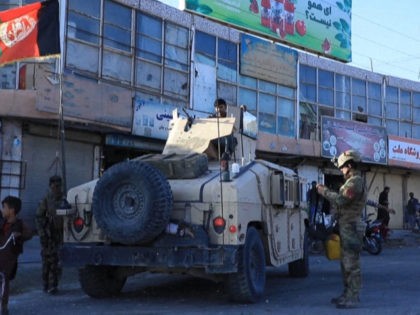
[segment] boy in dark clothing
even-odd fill
[[[17,215],[21,209],[21,200],[18,198],[13,196],[9,196],[3,199],[1,212],[2,216],[0,220],[0,279],[2,283],[0,288],[1,306],[1,315],[5,315],[8,314],[9,287],[10,281],[14,278],[17,266],[18,256],[23,252],[23,241],[22,237],[23,229],[23,224],[22,220],[18,219]]]

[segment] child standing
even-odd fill
[[[22,220],[18,219],[17,215],[21,209],[21,200],[18,198],[13,196],[9,196],[3,199],[1,212],[2,218],[0,218],[0,279],[1,283],[0,290],[1,306],[0,304],[1,315],[5,315],[9,314],[8,310],[9,288],[10,280],[14,278],[17,266],[18,256],[23,250],[23,241],[22,236],[23,228],[23,224]]]

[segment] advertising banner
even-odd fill
[[[321,145],[322,143],[321,155],[325,157],[331,157],[338,156],[346,150],[352,149],[358,151],[361,156],[362,161],[377,164],[387,164],[387,136],[385,127],[374,126],[358,122],[341,120],[326,116],[322,116],[322,128]]]
[[[314,1],[292,0],[186,0],[185,9],[244,29],[253,31],[290,45],[317,53],[332,58],[347,62],[351,62],[351,0],[322,0]]]
[[[240,73],[246,75],[292,87],[297,87],[297,62],[298,56],[297,51],[255,37],[243,34],[241,38],[241,52]]]
[[[388,165],[399,166],[410,168],[420,169],[420,141],[413,139],[408,139],[390,135],[388,138],[389,145],[388,156]]]

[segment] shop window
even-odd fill
[[[70,0],[68,3],[69,8],[67,30],[68,38],[67,36],[66,65],[71,68],[76,68],[86,72],[93,73],[96,77],[99,73],[99,53],[100,31],[100,0],[92,0],[87,2],[83,0]]]
[[[346,92],[350,91],[350,77],[336,73],[335,76],[335,90],[337,91]]]
[[[266,93],[259,93],[259,108],[258,121],[259,125],[258,130],[273,134],[276,134],[276,99],[274,95],[264,94]]]
[[[394,120],[391,120],[387,119],[386,122],[386,129],[388,134],[394,135],[398,135],[398,121]]]
[[[189,34],[188,29],[179,26],[171,23],[165,23],[165,65],[171,68],[181,70],[188,73],[189,66],[189,62],[188,43]]]
[[[318,102],[321,104],[328,106],[333,106],[334,104],[334,75],[332,72],[323,70],[319,70],[318,73],[318,89],[319,97]]]
[[[257,79],[247,76],[241,75],[239,81],[241,85],[255,89],[257,88]]]
[[[413,110],[413,121],[416,122],[420,122],[420,107],[414,107]]]
[[[275,94],[276,92],[276,84],[274,83],[269,82],[261,80],[259,80],[259,90],[263,92],[266,92],[271,94]]]
[[[300,65],[300,71],[299,69],[300,77],[300,92],[301,100],[315,103],[317,101],[316,96],[316,68],[307,66],[305,65]]]
[[[104,27],[103,42],[104,46],[102,70],[103,77],[114,79],[121,81],[130,83],[131,81],[132,58],[131,31],[131,9],[127,7],[111,1],[104,1]]]
[[[376,83],[368,82],[368,115],[381,116],[382,116],[382,94],[381,85]]]
[[[237,98],[237,87],[236,85],[227,83],[222,81],[218,81],[217,84],[217,93],[218,97],[225,99],[226,103],[232,105],[242,105],[242,104],[238,104]]]
[[[171,95],[175,97],[184,96],[182,97],[187,98],[189,94],[188,74],[183,72],[178,71],[168,68],[164,68],[164,95]]]
[[[132,21],[131,14],[131,9],[122,5],[116,3],[112,1],[105,1],[104,6],[104,46],[109,47],[127,52],[131,52],[131,25]]]
[[[239,88],[239,104],[242,105],[246,105],[248,111],[252,114],[256,116],[257,116],[257,92],[254,90],[243,88]]]
[[[179,98],[184,100],[188,99],[189,93],[189,33],[188,29],[169,22],[164,24],[162,20],[139,12],[137,15],[136,38],[136,70],[135,85],[142,87],[151,88],[167,97]]]
[[[411,123],[405,122],[400,122],[399,135],[400,137],[411,138],[412,136],[411,127]]]
[[[110,78],[117,79],[121,81],[130,82],[131,80],[132,59],[131,57],[105,50],[103,54],[102,71],[104,77]]]
[[[391,118],[396,119],[399,117],[398,98],[398,89],[394,87],[387,87],[386,90],[386,98],[385,113],[385,117],[387,118]],[[394,133],[392,134],[396,134],[398,133]]]
[[[413,92],[413,106],[416,107],[420,107],[420,92]]]
[[[420,139],[420,125],[413,125],[412,132],[412,138],[415,139]]]
[[[316,107],[317,109],[316,105],[308,103],[300,102],[299,110],[300,114],[300,129],[299,127],[300,133],[300,138],[305,139],[316,139],[317,112]]]
[[[291,100],[283,98],[278,98],[278,106],[277,110],[278,116],[278,120],[277,133],[284,136],[291,137],[295,137],[295,128],[294,119],[295,115],[294,104],[294,100]]]
[[[348,92],[341,92],[337,91],[335,92],[336,98],[336,108],[344,109],[346,110],[350,110],[351,98],[350,93]]]
[[[369,116],[368,117],[368,122],[367,120],[368,124],[369,124],[377,126],[382,126],[382,119],[380,118]]]
[[[366,114],[366,105],[367,101],[366,96],[366,81],[353,78],[352,79],[352,111],[358,114],[362,114],[360,113]]]
[[[37,2],[39,2],[39,0],[0,0],[0,11],[6,10],[18,7],[19,6],[25,5]]]
[[[68,28],[67,33],[72,35],[72,37],[78,39],[82,41],[87,42],[98,45],[99,44],[100,24],[100,0],[92,0],[88,1],[82,0],[70,0],[68,3],[69,8],[68,19]]]
[[[400,93],[400,119],[405,121],[407,122],[411,122],[411,93],[408,91],[401,90]]]
[[[15,89],[16,87],[16,64],[8,64],[10,65],[5,65],[1,67],[0,68],[0,88],[3,89]]]
[[[319,106],[318,111],[318,124],[317,128],[318,138],[316,139],[320,139],[321,123],[322,116],[325,116],[334,117],[334,111],[332,108]]]
[[[141,85],[148,88],[158,91],[160,91],[161,87],[161,67],[158,65],[141,60],[136,60],[136,79],[135,84],[139,86]]]
[[[373,99],[369,99],[368,109],[368,113],[371,117],[371,115],[381,117],[382,115],[382,107],[381,100]]]
[[[290,137],[294,137],[294,123],[289,117],[279,116],[278,117],[278,134],[283,136]]]
[[[329,89],[321,88],[319,88],[319,103],[323,105],[329,106],[333,106],[334,102],[334,91]]]
[[[72,68],[76,68],[83,71],[97,74],[99,70],[99,48],[97,47],[82,44],[71,41],[67,41],[67,54],[66,63],[68,67]],[[79,57],[83,54],[83,58]]]
[[[216,60],[216,37],[200,31],[196,31],[195,36],[195,51],[196,57],[198,62],[206,64],[215,66]]]
[[[387,102],[385,108],[385,113],[387,118],[397,118],[398,116],[398,103],[391,102]]]
[[[136,57],[148,60],[149,61],[158,63],[162,63],[162,21],[159,19],[139,12],[137,15],[136,36]]]
[[[235,82],[236,84],[237,78],[237,46],[235,43],[224,40],[219,38],[218,41],[218,59],[217,74],[218,78],[231,82]]]

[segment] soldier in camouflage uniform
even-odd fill
[[[58,281],[61,274],[61,269],[59,263],[59,258],[58,254],[63,238],[63,221],[62,217],[56,215],[56,209],[58,208],[63,197],[62,188],[62,182],[61,177],[55,175],[49,178],[49,186],[50,190],[40,204],[37,210],[36,217],[36,224],[41,243],[42,269],[43,291],[52,294],[58,293],[57,292]]]
[[[335,162],[335,164],[343,174],[346,181],[340,188],[338,193],[332,191],[322,185],[317,185],[318,192],[336,206],[336,213],[339,224],[339,230],[341,242],[341,269],[344,286],[344,290],[343,294],[336,298],[334,298],[330,301],[338,308],[352,308],[357,306],[359,302],[359,293],[361,285],[360,254],[364,230],[363,224],[361,220],[362,211],[365,205],[367,194],[365,183],[358,168],[358,164],[361,160],[359,154],[353,150],[347,150],[341,154]]]

